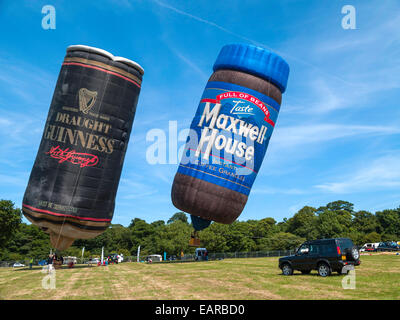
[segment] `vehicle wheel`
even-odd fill
[[[347,254],[347,259],[350,260],[354,261],[358,261],[360,257],[360,253],[357,247],[356,246],[352,246],[354,247],[348,249]]]
[[[330,275],[331,273],[331,268],[325,263],[320,263],[318,267],[318,274],[323,277],[326,277]]]
[[[285,263],[282,267],[282,271],[283,275],[291,275],[293,274],[293,270],[291,266],[290,265],[286,263],[286,265]]]
[[[302,270],[301,273],[304,274],[310,274],[311,270]]]

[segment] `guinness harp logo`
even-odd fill
[[[91,91],[85,88],[81,88],[79,91],[79,103],[80,111],[84,113],[84,114],[88,114],[88,113],[93,106],[96,100],[97,96],[97,92],[95,91]]]

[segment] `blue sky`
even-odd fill
[[[278,221],[291,216],[304,205],[318,206],[340,199],[354,203],[357,210],[375,211],[400,206],[400,5],[399,1],[313,1],[309,0],[255,1],[176,0],[22,1],[0,0],[0,198],[13,200],[20,208],[23,195],[38,148],[59,71],[68,45],[81,44],[98,47],[136,61],[144,67],[145,73],[131,139],[129,144],[117,197],[113,222],[127,225],[135,216],[149,221],[167,220],[177,211],[170,201],[170,190],[178,163],[149,165],[145,153],[153,143],[145,138],[150,129],[162,129],[168,134],[169,121],[177,121],[178,132],[189,127],[213,64],[222,46],[229,43],[249,43],[263,46],[275,51],[287,60],[291,70],[279,117],[266,156],[240,220],[273,217]],[[43,6],[50,4],[56,8],[56,30],[44,30],[41,25]],[[356,30],[343,29],[341,8],[348,3],[356,8]]]

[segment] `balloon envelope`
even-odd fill
[[[59,250],[67,249],[76,238],[86,239],[95,237],[105,231],[111,222],[115,205],[115,199],[123,163],[131,131],[142,81],[143,69],[136,63],[127,59],[116,57],[101,49],[78,45],[69,47],[60,72],[49,111],[44,131],[37,155],[23,199],[23,212],[27,219],[49,233],[52,245]]]

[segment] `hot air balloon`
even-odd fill
[[[190,128],[190,132],[182,158],[173,182],[171,194],[173,204],[179,209],[192,215],[192,222],[196,231],[206,228],[212,221],[229,224],[236,220],[244,208],[267,149],[279,113],[282,95],[286,88],[289,71],[289,66],[280,56],[266,49],[251,45],[233,44],[224,46],[218,56],[213,68],[214,72],[209,78]]]
[[[125,155],[132,127],[141,86],[143,71],[142,67],[135,62],[121,57],[117,57],[106,51],[96,48],[80,45],[68,46],[58,79],[49,111],[42,138],[25,193],[22,206],[25,217],[30,221],[49,233],[52,246],[59,250],[63,250],[69,247],[75,239],[87,239],[95,237],[105,231],[111,223],[115,205],[115,199]]]

